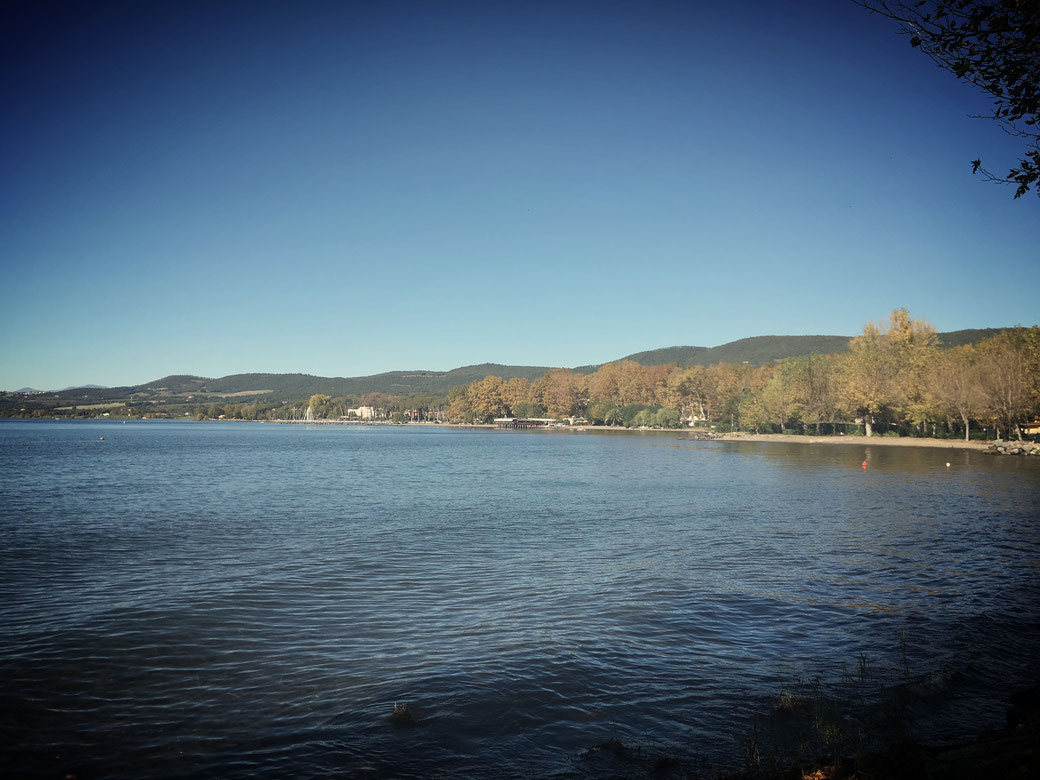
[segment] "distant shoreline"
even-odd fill
[[[894,447],[921,447],[937,449],[962,449],[982,451],[990,447],[995,441],[985,440],[941,439],[926,437],[900,437],[877,435],[869,437],[861,435],[818,435],[758,434],[739,432],[717,434],[706,429],[696,428],[669,428],[665,429],[629,428],[618,426],[599,426],[577,425],[548,428],[532,428],[528,431],[546,430],[556,432],[678,433],[692,434],[691,438],[708,434],[711,440],[731,442],[757,442],[836,445],[848,445]],[[311,424],[396,426],[405,427],[413,426],[470,429],[498,429],[494,424],[426,422],[393,423],[385,421],[342,421],[320,420],[311,422],[297,421],[269,421],[281,424]]]
[[[557,430],[612,431],[638,433],[643,432],[678,433],[690,433],[692,439],[699,435],[711,434],[711,440],[731,442],[756,442],[839,445],[918,447],[945,449],[965,449],[983,451],[990,447],[994,442],[976,440],[948,439],[882,436],[842,435],[820,435],[758,434],[739,432],[716,434],[705,429],[694,428],[652,429],[626,428],[618,426],[566,426]]]
[[[823,435],[757,434],[741,432],[718,433],[702,428],[628,428],[620,426],[600,426],[576,425],[547,428],[532,428],[527,431],[616,433],[623,434],[651,433],[668,434],[689,434],[688,438],[692,440],[762,443],[789,443],[805,445],[847,445],[893,447],[916,447],[986,451],[999,440],[976,440],[899,437],[879,435],[868,437],[861,435]],[[225,422],[317,426],[368,426],[445,428],[499,430],[498,426],[491,424],[434,422],[430,421],[398,423],[380,420],[333,420],[323,419],[310,421],[296,420],[190,420],[169,419],[173,422]],[[115,417],[111,418],[83,418],[89,421],[113,422],[140,419]],[[164,418],[142,418],[148,421],[162,421]],[[12,420],[23,420],[28,418],[0,418]]]
[[[768,434],[725,433],[720,438],[724,441],[773,442],[805,444],[920,447],[950,449],[986,450],[994,442],[976,440],[966,441],[962,439],[947,439],[881,436],[843,436],[837,435],[827,436]]]

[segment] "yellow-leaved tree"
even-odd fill
[[[998,435],[1002,431],[1008,436],[1015,434],[1021,439],[1020,425],[1030,415],[1037,412],[1040,399],[1040,326],[1027,329],[1021,327],[1002,332],[979,343],[977,348],[979,385],[982,391],[987,415],[997,425]]]
[[[532,384],[531,392],[546,409],[549,416],[553,418],[560,418],[583,413],[588,403],[587,383],[585,377],[567,369],[552,369]]]
[[[977,353],[972,345],[965,345],[937,353],[931,368],[930,389],[940,412],[950,417],[957,417],[963,425],[965,441],[969,440],[971,419],[979,419],[985,408],[985,398],[981,386]]]
[[[841,394],[849,411],[863,421],[866,436],[871,436],[877,418],[890,419],[902,416],[915,423],[923,423],[928,409],[926,386],[930,362],[936,348],[937,336],[935,329],[924,320],[912,320],[907,310],[901,307],[891,313],[887,327],[869,323],[864,326],[863,333],[851,340],[849,351],[842,365]]]
[[[485,423],[504,415],[506,407],[503,395],[504,383],[503,379],[497,376],[488,376],[483,379],[472,383],[467,390],[467,396],[471,410],[476,419]]]

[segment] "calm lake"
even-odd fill
[[[930,741],[949,741],[1002,725],[1009,696],[1037,682],[1040,660],[1040,460],[917,448],[700,442],[669,434],[538,432],[402,427],[314,427],[221,423],[2,421],[0,439],[0,775],[77,777],[583,776],[640,772],[640,764],[592,747],[614,738],[651,754],[679,757],[679,767],[743,767],[749,735],[772,717],[783,691],[848,699],[845,739],[878,739],[885,728]],[[394,705],[406,703],[415,723],[392,723]]]

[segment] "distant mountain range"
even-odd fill
[[[104,386],[98,385],[83,385],[77,386],[67,387],[60,391],[55,392],[63,392],[81,389],[108,389]],[[51,392],[49,391],[43,391],[29,387],[23,387],[13,392],[22,393],[40,393]]]
[[[231,375],[216,379],[187,375],[172,375],[142,385],[125,387],[82,386],[44,394],[49,398],[78,406],[127,400],[149,402],[166,399],[174,403],[192,403],[209,400],[234,399],[242,402],[257,399],[276,401],[301,399],[320,392],[332,396],[361,396],[375,391],[394,395],[421,394],[444,395],[453,388],[493,375],[506,379],[522,377],[532,380],[541,378],[552,366],[517,366],[486,363],[442,371],[396,371],[361,377],[321,377],[304,374],[251,373]],[[636,353],[620,358],[646,365],[677,364],[706,366],[722,362],[747,363],[756,366],[773,361],[812,353],[829,354],[847,351],[849,336],[816,335],[812,336],[762,336],[743,339],[715,347],[676,346]],[[976,342],[1000,332],[1002,328],[963,330],[938,334],[940,343],[948,347]],[[573,368],[580,373],[594,373],[602,363]],[[16,392],[35,393],[40,391],[24,388]]]

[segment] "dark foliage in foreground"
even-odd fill
[[[862,6],[898,22],[912,46],[924,52],[939,66],[977,87],[992,98],[992,112],[982,117],[997,122],[1007,134],[1021,139],[1025,147],[1020,160],[1004,177],[983,168],[981,159],[972,160],[973,173],[981,173],[986,179],[1015,185],[1015,199],[1033,189],[1040,195],[1040,129],[1037,125],[1037,116],[1040,111],[1040,4],[1035,0],[921,0],[917,2],[891,2],[887,0],[853,0]]]

